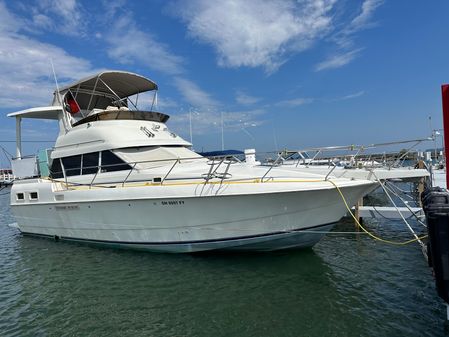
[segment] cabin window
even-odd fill
[[[38,192],[30,192],[29,196],[30,198],[30,200],[37,200],[38,198]]]
[[[101,172],[110,172],[114,171],[127,170],[131,169],[131,167],[113,153],[110,151],[102,151],[101,154]]]
[[[17,193],[16,195],[16,199],[19,200],[24,200],[24,193]]]
[[[63,173],[60,160],[59,158],[53,160],[50,171],[52,171],[51,172],[50,176],[53,178],[63,178]]]
[[[71,156],[62,158],[62,163],[63,163],[66,176],[71,176],[80,175],[81,171],[81,155],[77,155],[75,156]]]
[[[99,158],[99,154],[100,153],[97,152],[93,153],[87,153],[82,155],[82,170],[81,175],[93,174],[97,173],[98,169]]]

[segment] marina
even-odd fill
[[[443,337],[449,335],[449,176],[446,159],[449,155],[449,89],[447,69],[449,51],[444,30],[449,3],[438,0],[430,6],[416,2],[406,5],[390,0],[284,0],[163,1],[137,2],[122,0],[91,2],[85,0],[0,2],[0,337],[45,336],[311,336],[416,336]]]
[[[445,298],[445,286],[439,281],[446,265],[439,262],[440,254],[444,254],[445,245],[435,243],[443,229],[437,222],[431,225],[433,239],[427,243],[429,209],[433,209],[431,186],[444,185],[445,170],[433,165],[432,156],[414,151],[417,146],[435,138],[367,145],[334,146],[314,149],[278,152],[275,159],[261,158],[255,150],[211,152],[202,155],[190,150],[191,145],[166,127],[168,115],[152,110],[142,111],[128,98],[140,92],[154,91],[154,101],[157,96],[157,84],[137,74],[118,71],[107,71],[82,79],[55,92],[52,106],[33,108],[7,114],[16,119],[16,157],[10,159],[12,170],[3,170],[4,183],[2,197],[9,196],[11,207],[6,213],[2,229],[12,240],[37,240],[36,245],[67,245],[66,250],[79,249],[102,252],[117,248],[166,253],[198,253],[193,259],[227,259],[222,253],[242,254],[239,259],[274,259],[286,256],[293,249],[292,258],[307,259],[325,237],[323,245],[338,239],[369,247],[372,243],[419,251],[418,246],[436,273],[438,294]],[[21,124],[25,118],[58,120],[60,130],[54,148],[39,151],[35,156],[22,155]],[[371,154],[367,151],[398,144],[413,145],[398,153]],[[247,253],[280,251],[275,255],[255,258]],[[146,214],[151,214],[151,221],[146,220]],[[5,328],[15,330],[6,323]],[[233,208],[233,216],[227,212]],[[421,200],[425,200],[423,210]],[[122,253],[114,253],[120,258]]]

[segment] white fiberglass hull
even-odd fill
[[[325,189],[243,194],[232,194],[232,185],[227,195],[179,196],[170,196],[170,187],[144,187],[61,191],[53,192],[54,184],[37,182],[26,187],[30,191],[39,189],[39,202],[12,203],[12,208],[17,220],[18,226],[23,233],[48,236],[66,240],[86,241],[129,248],[166,252],[190,252],[219,249],[246,250],[272,250],[313,246],[346,212],[346,208],[336,189],[331,186]],[[340,187],[350,206],[373,188],[373,184],[363,183]],[[16,193],[13,186],[12,197]],[[24,185],[17,188],[23,190]]]

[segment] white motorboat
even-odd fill
[[[139,93],[154,91],[154,103],[157,98],[157,86],[153,81],[136,74],[117,71],[107,71],[84,79],[56,91],[52,106],[23,110],[7,115],[17,119],[17,158],[12,162],[16,179],[11,190],[11,206],[21,233],[39,235],[63,240],[84,241],[121,247],[167,252],[191,252],[217,249],[244,250],[271,250],[312,246],[348,211],[339,193],[344,195],[350,206],[377,186],[372,181],[337,178],[328,180],[322,175],[291,171],[276,167],[258,166],[225,158],[216,160],[204,158],[190,149],[191,144],[169,130],[165,124],[169,117],[163,113],[139,110],[136,103]],[[58,120],[60,130],[53,151],[41,151],[37,157],[23,157],[21,153],[21,118],[41,118]]]

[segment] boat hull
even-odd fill
[[[83,241],[123,248],[142,249],[161,252],[191,252],[209,250],[258,250],[265,251],[281,249],[309,247],[318,242],[347,211],[345,206],[337,190],[333,189],[235,195],[198,196],[175,198],[157,198],[145,197],[145,191],[137,188],[133,192],[134,197],[124,196],[122,190],[107,191],[110,200],[89,199],[86,193],[94,195],[100,191],[81,191],[80,199],[76,201],[75,191],[68,191],[72,194],[63,201],[55,201],[54,192],[51,202],[13,204],[12,209],[17,221],[19,229],[24,233],[54,237],[64,240]],[[350,205],[372,189],[372,185],[355,185],[341,189]]]

